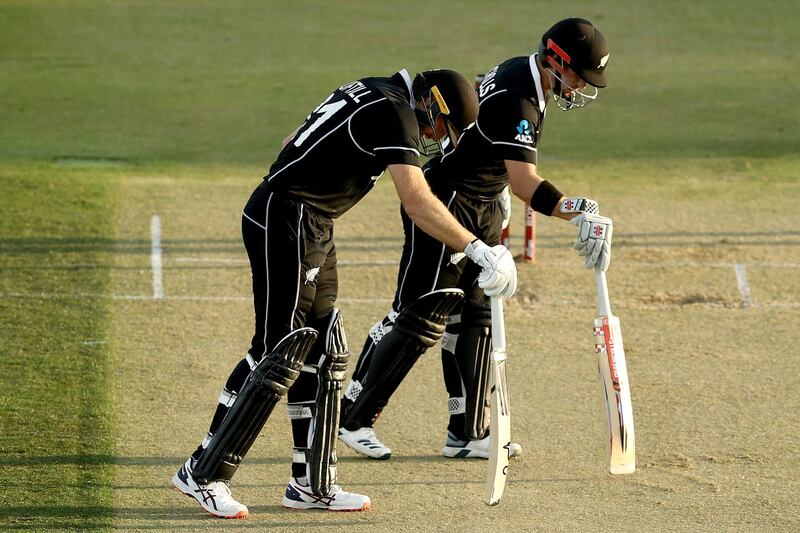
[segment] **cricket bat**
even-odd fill
[[[635,471],[635,435],[629,383],[619,318],[612,314],[605,272],[595,270],[598,300],[599,316],[594,319],[594,335],[595,351],[598,357],[598,367],[608,422],[608,438],[609,470],[610,474],[629,474]]]
[[[492,349],[490,364],[490,450],[485,487],[485,503],[492,506],[498,504],[504,492],[507,478],[511,442],[510,411],[506,370],[506,345],[504,321],[504,312],[502,296],[491,297]]]

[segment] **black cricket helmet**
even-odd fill
[[[454,148],[463,131],[476,120],[478,113],[478,99],[473,84],[457,72],[445,69],[423,71],[415,77],[412,88],[416,102],[415,112],[420,126],[436,131],[436,121],[439,116],[443,117],[447,135],[434,139],[420,138],[421,152],[426,155],[435,155],[442,152],[445,136]]]
[[[554,77],[556,81],[553,91],[554,97],[560,108],[566,110],[586,106],[597,97],[598,89],[608,86],[605,71],[609,57],[609,53],[605,38],[602,33],[587,20],[580,18],[568,18],[558,22],[543,34],[539,48],[540,62]],[[564,84],[564,70],[566,66],[573,71],[588,84],[588,90],[578,90]],[[563,96],[566,91],[570,96]]]

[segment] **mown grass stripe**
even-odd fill
[[[0,432],[0,530],[110,530],[113,522],[114,439],[110,386],[110,347],[101,341],[108,336],[108,303],[104,301],[54,300],[0,300]],[[90,241],[94,236],[111,233],[113,181],[95,174],[86,174],[21,167],[0,171],[4,201],[4,215],[0,223],[0,237],[9,253],[0,256],[0,266],[20,260],[42,264],[63,261],[63,254],[30,252],[26,245],[38,239],[75,242]],[[82,271],[80,277],[64,276],[59,271],[45,270],[32,273],[14,269],[0,269],[0,290],[21,289],[44,291],[69,289],[106,292],[110,273],[99,269]],[[107,259],[105,251],[81,252],[87,261]]]

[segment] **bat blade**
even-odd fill
[[[490,394],[490,450],[485,487],[485,496],[484,500],[487,505],[494,505],[498,504],[503,495],[507,479],[511,440],[510,409],[506,368],[506,360],[505,335],[502,300],[497,297],[492,299],[492,325],[493,347],[490,363],[491,367]]]
[[[597,354],[599,375],[602,387],[602,394],[607,413],[608,425],[607,429],[609,462],[609,473],[614,474],[629,474],[635,471],[635,436],[631,398],[622,334],[618,317],[609,314],[608,316],[600,316],[594,320],[594,328],[595,350]]]

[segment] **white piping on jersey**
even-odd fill
[[[267,355],[267,330],[270,294],[269,277],[268,252],[268,233],[266,226],[268,226],[268,217],[270,205],[274,193],[271,193],[267,201],[265,209],[265,238],[264,242],[265,252],[264,251],[265,259],[265,272],[266,292],[264,320],[264,338],[263,336],[264,350],[261,357],[261,360]]]
[[[407,147],[395,146],[389,146],[385,147],[378,147],[374,148],[375,151],[379,150],[396,149],[410,151],[414,153],[418,156],[420,155],[418,151],[415,149]]]
[[[535,53],[530,56],[529,61],[530,66],[536,88],[540,112],[545,113],[546,101],[543,90],[541,77],[536,62],[537,53]]]
[[[508,91],[508,89],[504,89],[499,91],[498,91],[491,94],[479,102],[479,107],[485,102],[492,97],[496,95],[501,94]]]
[[[493,141],[492,144],[501,144],[508,145],[516,147],[524,148],[531,151],[537,152],[537,148],[524,145],[515,143],[499,141]]]
[[[409,74],[406,69],[402,69],[398,72],[406,83],[409,94],[410,99],[409,100],[409,104],[412,109],[415,108],[415,102],[412,87],[412,82]]]
[[[398,306],[398,310],[402,310],[402,293],[404,284],[411,264],[415,249],[415,239],[416,225],[412,220],[411,239],[412,239],[411,246],[411,252],[409,255],[408,263],[404,272],[402,281],[401,282],[397,294]]]
[[[405,281],[410,267],[413,262],[413,257],[415,250],[415,235],[417,226],[412,220],[412,237],[411,250],[403,277],[397,292],[398,309],[403,309],[402,300],[402,294]],[[431,290],[434,290],[439,276],[441,263],[446,246],[441,243],[441,251],[439,261],[436,268],[436,274],[434,278]],[[449,210],[457,192],[454,191],[446,206],[448,210]]]
[[[444,161],[446,158],[447,157],[452,154],[456,151],[454,147],[453,149],[442,155],[441,159],[440,157],[440,162]],[[463,137],[463,133],[462,131],[462,135]],[[470,126],[472,125],[471,123]]]
[[[352,125],[352,121],[348,121],[348,132],[351,139],[355,146],[361,150],[363,152],[371,156],[375,157],[375,154],[372,153],[366,150],[359,145],[352,134],[351,125]]]
[[[243,216],[261,228],[266,230],[266,227],[263,225],[259,223],[247,215],[243,209],[242,214]]]
[[[333,133],[342,126],[350,121],[355,114],[371,105],[387,100],[388,98],[384,97],[366,104],[357,109],[343,121],[319,139],[313,144],[299,157],[289,163],[267,179],[267,183],[268,183],[282,172],[294,164],[302,159],[314,148],[328,136]]]
[[[289,328],[291,332],[293,329],[295,313],[297,309],[299,301],[299,294],[301,290],[301,273],[302,267],[301,246],[302,240],[301,231],[301,227],[304,209],[304,204],[299,202],[300,208],[300,213],[298,218],[297,233],[297,258],[298,262],[297,273],[297,290],[295,303],[289,319]]]
[[[441,246],[441,251],[439,260],[437,264],[436,274],[434,278],[433,283],[430,290],[432,291],[435,290],[439,275],[441,271],[441,265],[444,254],[446,247],[443,243]],[[456,196],[456,191],[453,191],[452,195],[447,205],[448,211]]]

